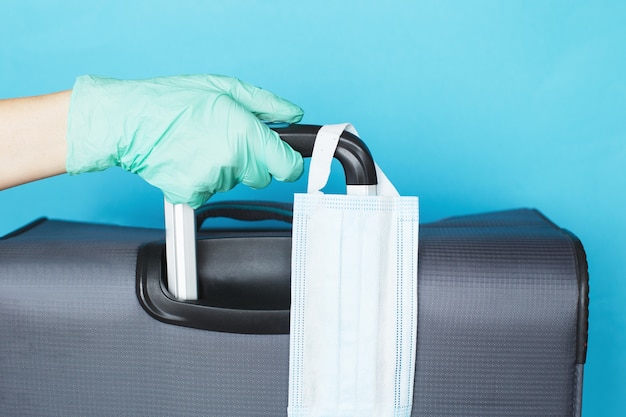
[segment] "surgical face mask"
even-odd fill
[[[325,184],[336,143],[346,125],[335,125],[321,130],[315,148],[324,141],[323,168],[319,168],[314,149],[309,178],[309,193],[295,195],[292,258],[292,290],[290,358],[289,413],[291,417],[410,416],[412,403],[417,331],[417,280],[418,202],[417,197],[400,197],[381,171],[377,170],[379,185],[377,195],[325,195],[318,191]]]

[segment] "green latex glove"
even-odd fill
[[[240,182],[254,188],[266,187],[273,177],[279,180],[296,180],[303,171],[302,155],[294,151],[261,121],[296,123],[301,120],[303,113],[299,107],[271,93],[231,77],[208,75],[190,75],[129,81],[89,76],[78,77],[72,91],[67,138],[67,172],[71,174],[103,170],[112,166],[119,166],[128,171],[138,174],[148,182],[162,190],[167,200],[174,204],[185,203],[197,208],[216,193],[229,190]]]

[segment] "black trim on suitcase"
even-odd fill
[[[142,246],[138,252],[136,293],[142,306],[151,316],[160,321],[171,324],[207,330],[245,334],[289,334],[289,308],[272,310],[250,309],[219,307],[204,304],[199,301],[181,301],[174,299],[166,289],[165,264],[165,242],[154,242]],[[198,250],[200,254],[203,250],[203,241],[199,241]],[[201,255],[198,260],[202,262]]]
[[[587,351],[588,337],[588,317],[589,295],[589,282],[588,265],[585,251],[581,241],[570,231],[562,229],[570,238],[576,258],[576,267],[579,285],[578,326],[577,324],[578,333],[577,337],[578,341],[577,348],[577,364],[585,364]]]

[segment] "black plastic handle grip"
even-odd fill
[[[269,201],[230,201],[214,202],[208,203],[195,210],[196,220],[196,229],[200,230],[204,221],[210,218],[214,218],[221,217],[245,221],[272,220],[280,221],[291,224],[293,219],[293,204]]]
[[[361,139],[354,135],[348,132],[344,132],[341,136],[334,156],[341,164],[344,170],[347,185],[376,185],[377,181],[375,165],[369,149]],[[287,127],[273,129],[280,135],[281,139],[288,143],[292,148],[302,154],[303,157],[311,157],[316,137],[321,126],[317,125],[294,124]]]

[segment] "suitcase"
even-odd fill
[[[289,337],[290,205],[272,202],[221,202],[207,205],[196,212],[198,229],[197,254],[198,300],[178,300],[168,292],[163,230],[40,219],[0,239],[0,416],[287,416]],[[580,416],[587,337],[588,279],[584,249],[575,235],[558,227],[536,210],[522,209],[450,218],[420,226],[419,269],[419,315],[413,416]],[[353,156],[342,157],[348,183],[370,181],[371,175],[349,167],[371,157],[365,146],[346,132],[337,150]],[[222,216],[248,220],[274,219],[284,222],[285,227],[204,228],[205,219]],[[310,142],[316,127],[297,126],[280,131],[288,141]],[[344,150],[354,146],[362,149],[355,153]]]

